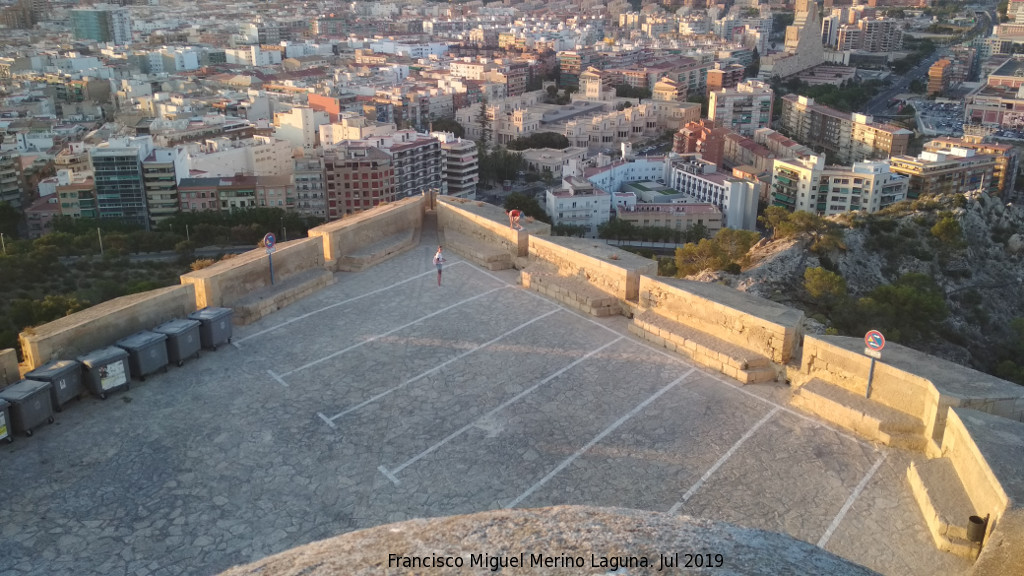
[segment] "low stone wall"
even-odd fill
[[[16,382],[20,379],[20,375],[17,358],[17,354],[15,349],[12,348],[0,350],[0,388]]]
[[[271,284],[268,256],[262,247],[219,262],[206,268],[180,276],[181,283],[194,286],[197,307],[230,307],[237,301]],[[320,237],[295,240],[278,244],[273,256],[275,282],[286,280],[290,277],[308,270],[323,267],[323,249]]]
[[[644,275],[639,280],[639,303],[641,308],[649,309],[662,316],[764,356],[778,364],[786,364],[797,351],[801,335],[802,312],[725,286],[677,279],[657,278]]]
[[[969,574],[973,576],[1006,576],[1012,574],[1022,574],[1021,568],[1024,564],[1024,509],[1013,509],[1007,511],[989,534],[980,555]]]
[[[185,317],[196,309],[196,291],[192,285],[179,285],[121,297],[97,305],[46,324],[25,330],[19,336],[26,370],[31,370],[57,359],[72,359],[77,356],[114,343],[118,340],[141,330],[146,330],[172,319]]]
[[[551,237],[545,238],[529,236],[529,259],[538,260],[555,267],[559,275],[586,281],[591,285],[622,300],[636,302],[639,297],[642,275],[657,275],[657,262],[609,245],[591,240],[563,237]]]
[[[339,263],[345,256],[356,253],[389,237],[413,230],[419,231],[422,226],[423,215],[430,203],[430,198],[426,196],[414,196],[336,220],[309,230],[308,236],[319,240],[322,245],[322,255],[326,265],[329,269],[337,271]]]
[[[1003,380],[891,342],[883,351],[883,359],[876,361],[872,384],[871,399],[887,406],[921,418],[926,427],[925,436],[932,441],[932,451],[942,443],[948,408],[954,406],[971,408],[1024,422],[1024,388]],[[861,339],[841,336],[809,336],[804,339],[803,357],[798,385],[812,378],[818,378],[856,392],[865,393],[871,360],[863,354],[864,344]]]
[[[512,258],[527,256],[529,249],[529,238],[538,235],[550,236],[550,225],[537,221],[531,222],[521,221],[522,230],[510,229],[508,217],[502,209],[490,204],[445,196],[437,196],[436,201],[439,228],[446,231],[453,230],[466,237],[504,248]]]
[[[969,498],[980,516],[991,515],[988,528],[990,532],[998,524],[1001,517],[1011,505],[1021,506],[1021,487],[1024,482],[1018,465],[1021,455],[1019,444],[1003,445],[1000,436],[1001,422],[993,416],[970,410],[951,408],[947,417],[941,453],[951,461]],[[1015,438],[1010,430],[1009,439],[1019,441],[1020,437]],[[1017,492],[1012,495],[1006,493],[1008,489]]]

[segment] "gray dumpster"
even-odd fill
[[[145,376],[160,370],[167,371],[168,359],[167,348],[165,343],[167,339],[166,335],[148,331],[141,331],[118,341],[117,346],[126,350],[129,354],[129,363],[131,375],[141,380],[145,380]]]
[[[230,341],[232,336],[232,320],[233,310],[229,308],[208,307],[189,314],[189,318],[201,322],[200,332],[202,347],[216,350],[217,346]]]
[[[9,443],[13,442],[13,433],[9,426],[10,419],[8,410],[9,404],[4,400],[0,399],[0,440],[5,440]]]
[[[201,348],[201,341],[200,332],[201,322],[197,320],[185,319],[175,319],[155,327],[153,331],[167,336],[166,344],[168,360],[180,367],[184,364],[184,359],[193,355],[198,359]]]
[[[76,359],[84,365],[85,383],[90,392],[102,399],[106,398],[108,393],[130,388],[128,359],[129,354],[121,348],[111,346],[99,349]]]
[[[56,411],[62,411],[64,405],[70,401],[79,397],[84,390],[82,382],[82,366],[79,362],[72,360],[57,360],[25,374],[28,379],[47,382],[51,383],[51,400]]]
[[[32,380],[23,380],[0,391],[0,397],[10,404],[9,411],[11,423],[14,432],[21,432],[31,437],[35,428],[42,424],[54,422],[50,393],[51,383]]]

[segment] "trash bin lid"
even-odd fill
[[[117,345],[124,348],[133,349],[139,349],[144,348],[158,342],[162,342],[167,339],[167,335],[154,332],[146,331],[142,331],[117,341]]]
[[[201,325],[200,321],[193,319],[174,319],[153,328],[153,331],[159,333],[169,335],[178,335]]]
[[[51,383],[32,380],[23,380],[0,390],[0,397],[11,402],[19,402],[24,400],[39,392],[41,389],[45,389],[49,387]]]
[[[190,314],[189,313],[189,318],[199,320],[216,320],[226,315],[230,315],[234,311],[230,308],[212,307],[208,307],[196,311]]]
[[[29,379],[49,381],[60,377],[61,375],[81,369],[81,365],[78,361],[72,360],[57,360],[35,369],[25,374]]]
[[[124,350],[111,345],[107,347],[95,350],[85,355],[80,356],[76,359],[89,368],[108,364],[114,361],[126,359],[129,354]]]

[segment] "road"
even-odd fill
[[[910,83],[917,79],[927,78],[928,69],[944,55],[945,51],[941,50],[924,59],[916,66],[904,75],[899,77],[890,87],[879,93],[867,103],[864,109],[864,113],[870,115],[878,114],[883,112],[889,107],[891,99],[900,94],[907,92]]]
[[[948,49],[942,48],[923,60],[906,74],[901,76],[888,88],[878,94],[868,102],[864,109],[864,113],[868,115],[880,114],[889,108],[891,99],[902,93],[906,92],[911,82],[917,79],[927,79],[928,69],[937,61],[948,53]],[[986,27],[985,35],[991,34],[993,23],[997,22],[994,12],[979,10],[975,14],[986,17],[977,20],[974,28]]]

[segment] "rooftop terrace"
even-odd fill
[[[102,401],[90,397],[72,405],[30,439],[0,446],[0,549],[7,574],[208,574],[341,533],[407,519],[566,504],[628,508],[700,517],[783,533],[885,574],[965,574],[970,562],[936,549],[905,476],[909,463],[928,459],[919,452],[873,444],[787,406],[793,391],[783,383],[741,384],[631,334],[626,316],[589,317],[521,286],[518,270],[488,270],[450,253],[439,287],[431,258],[442,238],[429,211],[415,247],[361,272],[334,272],[334,284],[235,331],[232,343]]]

